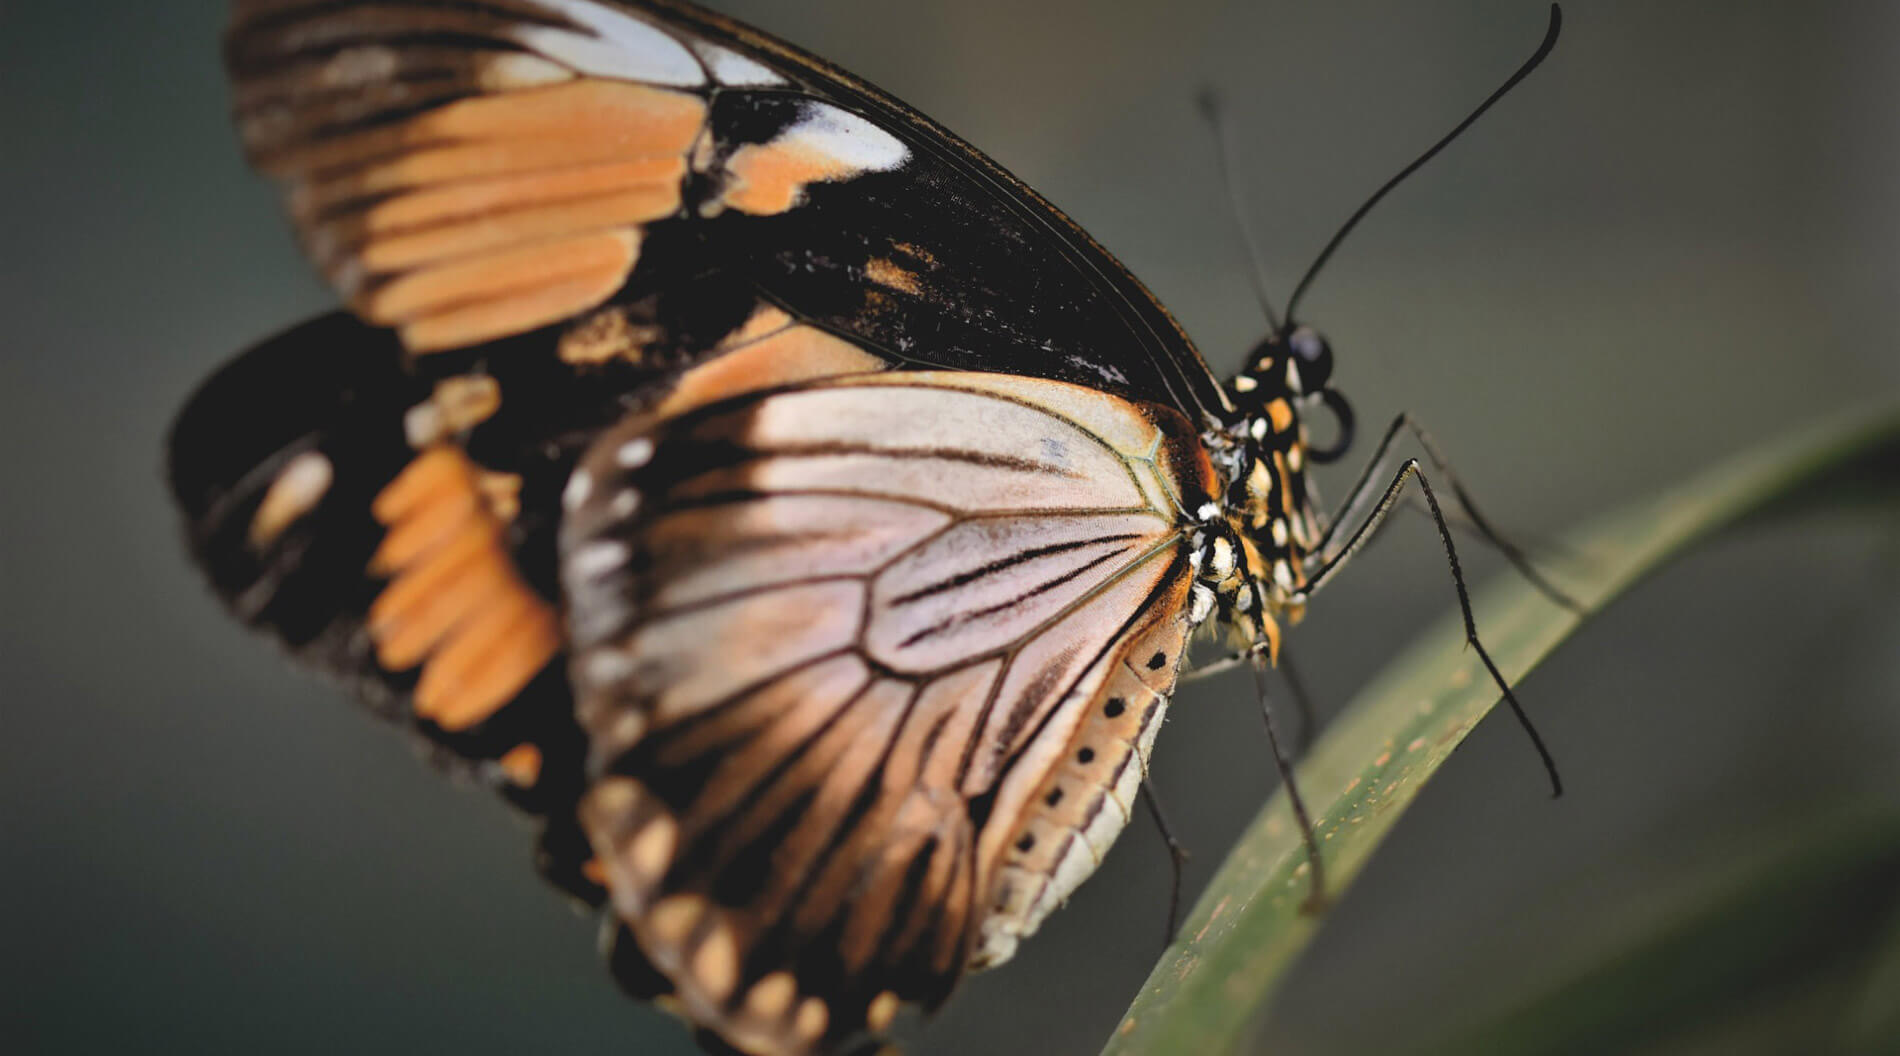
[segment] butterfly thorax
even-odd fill
[[[1240,647],[1264,641],[1277,653],[1278,621],[1297,622],[1304,614],[1307,568],[1325,532],[1325,519],[1306,469],[1312,453],[1302,411],[1316,400],[1330,370],[1330,354],[1321,339],[1303,329],[1262,342],[1249,358],[1248,365],[1224,386],[1236,412],[1206,429],[1201,436],[1220,484],[1219,498],[1195,513],[1200,524],[1191,541],[1198,580],[1190,614],[1197,622],[1215,617]]]

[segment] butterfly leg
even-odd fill
[[[1263,642],[1235,652],[1196,667],[1181,674],[1178,680],[1179,684],[1186,684],[1206,679],[1243,665],[1250,664],[1257,655],[1263,655],[1268,647]]]
[[[1282,749],[1266,687],[1265,658],[1260,655],[1251,666],[1256,686],[1258,699],[1275,764],[1301,832],[1311,872],[1308,897],[1301,909],[1304,913],[1315,914],[1326,909],[1327,899],[1322,857],[1309,811],[1299,790],[1291,761]]]
[[[1401,413],[1390,423],[1376,450],[1312,553],[1326,563],[1343,526],[1356,520],[1361,506],[1371,498],[1401,431],[1409,432],[1424,450],[1437,472],[1449,483],[1462,517],[1481,539],[1500,552],[1523,577],[1553,602],[1580,614],[1587,612],[1586,607],[1552,584],[1538,571],[1521,549],[1504,537],[1478,509],[1468,490],[1451,466],[1433,437],[1408,413]],[[1446,522],[1442,511],[1434,507],[1430,512],[1442,524]]]
[[[1461,566],[1450,531],[1437,498],[1417,459],[1407,459],[1388,485],[1379,501],[1350,537],[1309,579],[1304,589],[1293,598],[1298,604],[1319,591],[1364,546],[1397,503],[1408,480],[1416,480],[1427,502],[1447,558],[1461,612],[1467,643],[1474,649],[1502,693],[1503,697],[1536,749],[1551,781],[1554,798],[1562,795],[1562,785],[1553,757],[1508,684],[1479,640]]]
[[[1190,854],[1174,835],[1146,770],[1144,762],[1144,774],[1141,789],[1144,802],[1171,857],[1171,879],[1169,909],[1163,945],[1163,951],[1173,944],[1177,936],[1184,866]]]
[[[1282,646],[1277,666],[1286,680],[1301,724],[1296,746],[1296,754],[1303,757],[1311,745],[1317,730],[1317,720],[1310,696],[1293,666],[1287,649]],[[1264,642],[1229,654],[1183,673],[1178,681],[1183,684],[1202,680],[1253,662],[1256,656],[1264,655],[1268,648]]]
[[[1278,658],[1276,665],[1287,685],[1292,698],[1295,712],[1300,721],[1295,747],[1295,755],[1303,758],[1310,748],[1316,735],[1317,721],[1312,702],[1287,650],[1283,647]]]

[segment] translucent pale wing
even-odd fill
[[[938,1001],[967,964],[999,961],[1067,888],[1044,901],[1015,874],[1055,876],[1065,855],[1064,826],[1088,849],[1089,789],[1125,816],[1136,743],[1152,733],[1182,645],[1187,574],[1181,508],[1205,495],[1205,465],[1179,416],[1065,384],[979,374],[890,374],[824,382],[713,404],[659,424],[633,423],[602,436],[577,470],[562,546],[577,701],[597,780],[581,808],[617,910],[696,1019],[761,1052],[802,1052],[882,1022],[898,999]],[[1047,795],[1059,776],[1079,789],[1062,813]],[[1043,848],[1022,840],[1032,817],[1049,829]],[[1004,937],[985,925],[1000,912],[1013,923]],[[1078,762],[1075,747],[1085,734],[1100,746]],[[1094,705],[1119,692],[1106,720]]]

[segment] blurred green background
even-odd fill
[[[299,259],[269,189],[245,171],[228,130],[217,48],[221,3],[35,2],[0,4],[0,130],[7,350],[0,364],[0,531],[8,727],[1,766],[6,1034],[27,1052],[694,1052],[671,1020],[619,998],[592,954],[592,928],[541,886],[528,865],[528,830],[485,794],[440,780],[389,732],[226,622],[186,564],[159,477],[162,430],[194,382],[242,345],[331,303]],[[1494,517],[1526,537],[1544,536],[1784,428],[1900,389],[1895,323],[1900,264],[1900,5],[1578,3],[1553,61],[1444,156],[1393,196],[1342,252],[1301,313],[1327,331],[1367,428],[1406,408],[1429,424]],[[1842,816],[1900,809],[1900,544],[1893,519],[1860,516],[1786,523],[1709,547],[1621,603],[1521,686],[1572,787],[1552,804],[1531,751],[1507,721],[1487,722],[1426,792],[1295,973],[1260,1043],[1270,1053],[1368,1052],[1393,1028],[1452,1032],[1603,938],[1643,926],[1658,893]],[[954,128],[1062,205],[1158,292],[1219,367],[1230,368],[1262,329],[1193,94],[1204,83],[1225,90],[1254,224],[1280,298],[1341,217],[1487,92],[1537,42],[1543,6],[1499,3],[780,2],[718,4],[868,77]],[[975,978],[910,1048],[918,1054],[1093,1052],[1155,957],[1166,911],[1167,859],[1152,831],[1137,824],[1096,879],[1005,970]],[[1323,597],[1288,645],[1321,703],[1341,701],[1452,597],[1429,529],[1414,518]],[[1193,860],[1190,897],[1273,782],[1245,681],[1215,679],[1181,695],[1153,772]],[[1500,562],[1472,553],[1479,579]]]

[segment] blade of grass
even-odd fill
[[[1299,912],[1308,870],[1283,792],[1274,795],[1230,852],[1186,922],[1181,939],[1163,955],[1104,1049],[1104,1056],[1173,1056],[1180,1053],[1215,1054],[1233,1051],[1268,1002],[1287,969],[1325,919]],[[1343,893],[1430,777],[1498,699],[1453,616],[1432,627],[1385,669],[1333,723],[1298,770],[1313,809],[1333,894]],[[1764,445],[1590,524],[1564,541],[1588,563],[1588,574],[1563,577],[1565,587],[1594,613],[1695,542],[1754,514],[1798,510],[1864,496],[1871,489],[1890,494],[1900,487],[1900,405],[1821,424]],[[1487,646],[1507,678],[1516,683],[1586,619],[1549,602],[1517,577],[1503,577],[1475,595],[1474,604]]]

